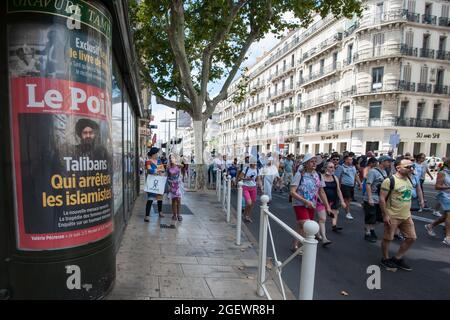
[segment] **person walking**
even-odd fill
[[[367,167],[370,168],[367,175],[366,184],[366,192],[364,196],[363,208],[365,215],[365,233],[364,240],[375,243],[378,238],[375,232],[375,226],[377,222],[383,222],[383,218],[381,213],[381,209],[379,203],[379,199],[382,183],[388,176],[385,169],[391,164],[392,159],[386,156],[381,156],[378,161],[375,157],[368,160]]]
[[[261,183],[259,174],[259,170],[257,168],[257,161],[256,157],[252,156],[249,160],[249,166],[243,169],[240,174],[239,179],[243,181],[243,196],[245,200],[244,221],[248,223],[253,222],[251,218],[253,208],[256,201],[257,195],[257,186],[261,187]]]
[[[306,237],[303,227],[306,221],[310,220],[314,220],[314,215],[317,204],[317,200],[319,197],[327,212],[331,212],[327,197],[324,190],[326,184],[321,178],[320,174],[316,172],[317,158],[311,154],[306,154],[304,157],[302,162],[303,170],[297,172],[291,185],[290,191],[293,201],[293,207],[296,217],[296,230],[301,236]],[[296,252],[299,248],[299,240],[294,240],[291,251]]]
[[[234,158],[234,160],[232,164],[228,167],[227,171],[227,175],[231,176],[231,183],[233,188],[235,188],[237,185],[237,180],[236,182],[238,171],[238,162],[237,158]]]
[[[170,153],[169,157],[169,161],[167,171],[168,198],[171,200],[172,208],[172,220],[174,221],[178,220],[179,222],[183,220],[180,212],[180,208],[182,195],[182,189],[181,170],[178,164],[178,160],[176,155]]]
[[[293,176],[293,168],[294,166],[293,155],[291,154],[290,153],[284,161],[284,165],[283,182],[284,187],[286,187],[289,189],[291,182],[292,184]]]
[[[148,165],[147,174],[150,175],[160,175],[158,176],[164,175],[165,170],[162,165],[158,165],[158,153],[160,149],[153,146],[148,153],[149,160]],[[163,195],[147,192],[147,199],[145,216],[144,221],[149,222],[150,220],[150,212],[152,207],[153,201],[157,201],[158,213],[160,218],[163,218],[164,216],[162,213],[162,205]]]
[[[424,194],[424,190],[423,185],[427,174],[433,182],[434,177],[432,176],[427,163],[426,161],[426,157],[424,153],[420,153],[416,155],[415,156],[416,162],[415,167],[415,171],[416,175],[418,175],[420,179],[420,185],[422,189],[422,193]],[[439,212],[435,210],[434,209],[433,214],[434,215],[438,217],[440,217],[441,216]],[[419,210],[420,213],[423,210]]]
[[[413,167],[413,163],[407,159],[400,158],[395,161],[396,174],[384,180],[381,186],[380,197],[380,206],[383,217],[384,225],[384,234],[382,244],[382,256],[381,265],[388,269],[400,269],[412,272],[412,268],[405,262],[403,257],[417,238],[414,223],[411,216],[411,206],[412,190],[413,186],[408,178]],[[389,246],[394,237],[397,228],[401,231],[405,239],[401,244],[397,254],[389,259]]]
[[[345,206],[345,203],[339,185],[338,178],[334,175],[335,171],[335,165],[331,162],[326,162],[324,166],[325,173],[322,175],[322,179],[326,185],[323,188],[325,192],[331,211],[327,213],[326,209],[326,208],[322,202],[318,202],[316,211],[318,215],[319,219],[320,235],[319,239],[322,241],[322,245],[326,246],[332,243],[326,236],[326,226],[325,226],[327,214],[332,218],[332,230],[336,232],[343,229],[337,226],[337,221],[339,209],[340,205]]]
[[[269,200],[268,204],[270,204],[272,200],[272,192],[273,184],[278,175],[278,170],[274,163],[274,158],[270,156],[267,160],[266,166],[263,168],[263,172],[264,190],[264,194],[268,195],[269,196]]]
[[[439,191],[437,198],[444,212],[443,215],[430,224],[425,225],[425,228],[430,236],[436,236],[435,231],[434,233],[433,228],[442,223],[445,223],[445,237],[442,243],[450,247],[450,159],[446,159],[440,171],[437,176],[436,184],[435,185],[435,189]]]
[[[344,158],[344,163],[337,168],[335,174],[339,179],[341,187],[342,192],[346,206],[345,211],[346,209],[346,218],[350,220],[354,219],[350,212],[350,202],[353,200],[354,194],[355,183],[357,183],[360,189],[362,184],[357,173],[356,167],[353,164],[353,157],[348,153]]]

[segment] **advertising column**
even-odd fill
[[[113,232],[111,101],[112,69],[111,36],[111,15],[94,1],[63,1],[59,0],[39,1],[19,1],[9,0],[7,4],[8,24],[8,57],[11,135],[12,143],[16,233],[16,249],[20,251],[53,251],[76,248],[97,242]]]

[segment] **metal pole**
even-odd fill
[[[220,169],[217,169],[216,172],[216,180],[218,184],[218,200],[220,203],[221,199],[221,174]]]
[[[299,297],[300,300],[312,300],[313,298],[315,271],[317,248],[318,241],[315,239],[315,235],[319,230],[319,226],[316,221],[309,220],[304,223],[304,229],[306,236],[305,240],[303,242],[303,251],[301,269]]]
[[[228,183],[227,188],[227,223],[230,223],[231,213],[230,211],[231,207],[231,177],[232,176],[228,175],[227,180]]]
[[[268,227],[267,218],[264,210],[268,210],[270,208],[266,205],[269,201],[269,198],[266,194],[261,197],[262,206],[261,204],[260,218],[259,241],[258,269],[257,284],[257,293],[260,297],[264,295],[264,290],[262,286],[265,279],[265,275],[267,248],[267,233]]]
[[[225,174],[223,172],[222,182],[223,180],[222,192],[223,190],[222,205],[225,211],[226,195],[226,186],[227,178]]]
[[[243,183],[241,180],[238,184],[237,206],[237,222],[236,233],[236,245],[240,246],[241,244],[241,231],[242,211],[242,201],[243,191],[242,189]]]

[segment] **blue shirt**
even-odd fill
[[[335,174],[340,180],[342,185],[353,187],[355,186],[355,179],[357,172],[355,166],[346,166],[344,163],[343,165],[337,167]]]
[[[291,160],[286,160],[284,163],[284,171],[287,173],[292,173],[293,171],[293,161]]]
[[[228,174],[233,178],[235,178],[236,177],[238,168],[233,163],[228,169]]]

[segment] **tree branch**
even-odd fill
[[[251,19],[251,31],[247,38],[235,63],[222,88],[219,94],[213,99],[212,103],[215,107],[216,104],[222,100],[227,98],[228,94],[228,89],[234,78],[240,66],[243,61],[248,50],[251,45],[256,39],[260,34],[260,27],[255,25],[253,19]],[[273,14],[272,5],[272,0],[267,0],[268,3],[266,7],[267,15],[266,19],[268,20],[272,19]]]
[[[225,23],[223,27],[218,29],[213,37],[209,43],[204,50],[202,56],[202,67],[201,78],[200,97],[200,101],[205,101],[207,93],[207,85],[208,85],[211,66],[212,57],[214,51],[227,36],[240,9],[246,4],[248,0],[240,0],[234,7],[232,1],[227,1],[230,8],[230,14],[226,17],[223,18]]]
[[[187,95],[195,107],[198,106],[198,95],[193,85],[190,67],[187,57],[185,46],[184,23],[184,12],[182,0],[173,0],[170,5],[170,24],[168,30],[168,37],[176,60],[176,64],[180,70],[180,77],[183,85],[187,91]]]

